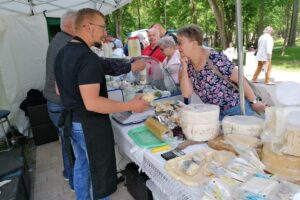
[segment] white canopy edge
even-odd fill
[[[110,14],[114,11],[123,6],[131,2],[133,0],[0,0],[0,15],[35,15],[45,13],[47,17],[60,17],[67,11],[72,10],[76,11],[82,8],[94,8],[100,11],[105,15]]]

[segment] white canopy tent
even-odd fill
[[[0,0],[0,109],[6,109],[12,111],[9,116],[17,127],[24,135],[28,135],[28,120],[25,116],[24,112],[19,109],[19,105],[26,97],[28,89],[36,89],[43,90],[45,79],[45,67],[46,53],[48,45],[48,33],[46,20],[44,14],[48,17],[61,17],[63,13],[69,10],[76,10],[88,7],[98,9],[105,15],[111,13],[115,10],[131,2],[131,0]],[[0,138],[2,134],[0,129]]]
[[[131,0],[0,0],[0,14],[7,15],[15,14],[22,15],[35,15],[40,14],[45,12],[47,17],[60,17],[65,12],[69,10],[78,10],[82,8],[94,8],[101,11],[105,15],[109,14],[121,7],[131,2]]]

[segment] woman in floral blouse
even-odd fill
[[[237,85],[238,79],[238,70],[228,59],[226,55],[221,52],[217,52],[212,49],[209,49],[202,46],[203,37],[202,32],[198,26],[194,25],[189,25],[178,30],[177,35],[179,48],[182,58],[181,57],[182,68],[180,72],[180,88],[184,97],[190,97],[194,91],[204,103],[219,105],[220,107],[220,119],[221,121],[225,115],[240,115],[240,105],[239,92],[230,82]],[[261,102],[257,101],[257,98],[248,83],[244,80],[244,88],[246,100],[245,101],[245,107],[246,115],[255,115],[255,112],[260,112],[264,111],[266,105]],[[223,76],[217,75],[218,72]]]

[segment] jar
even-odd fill
[[[139,40],[137,36],[133,37],[129,37],[128,40],[128,55],[131,57],[141,56],[141,48]]]

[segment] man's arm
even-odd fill
[[[113,76],[117,76],[128,73],[131,71],[140,71],[144,69],[145,68],[145,64],[143,61],[139,60],[137,60],[132,63],[125,59],[106,58],[101,58],[99,59],[103,59],[103,63],[105,70],[105,74],[108,75]]]
[[[127,102],[121,102],[108,99],[109,98],[99,96],[100,86],[100,84],[87,84],[85,85],[79,85],[80,92],[85,106],[88,111],[92,111],[94,112],[106,114],[118,112],[129,111],[138,112],[142,112],[148,108],[148,103],[142,100],[141,97],[136,97],[132,100]]]

